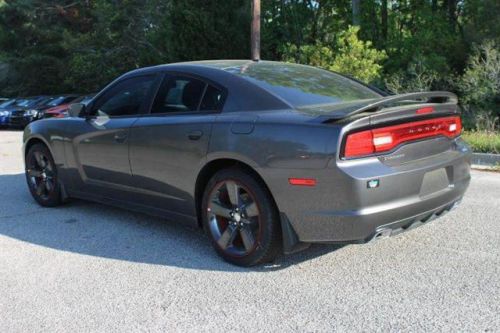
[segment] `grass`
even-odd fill
[[[489,153],[500,154],[500,132],[471,131],[464,131],[462,134],[462,138],[469,144],[474,152],[483,153]]]

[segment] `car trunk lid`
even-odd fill
[[[379,158],[385,165],[396,166],[424,159],[454,149],[454,139],[461,133],[461,124],[456,96],[448,92],[425,92],[390,96],[368,101],[361,101],[356,105],[352,103],[344,109],[338,107],[333,111],[324,113],[316,117],[315,121],[326,124],[337,124],[342,126],[341,140],[338,151],[340,159],[357,159],[372,156]]]

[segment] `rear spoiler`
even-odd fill
[[[371,100],[361,103],[352,104],[344,108],[340,108],[327,114],[320,115],[318,120],[327,121],[334,121],[339,120],[364,112],[376,112],[384,108],[395,104],[396,103],[415,103],[420,104],[431,103],[452,104],[456,105],[458,103],[458,99],[456,95],[450,92],[442,91],[434,91],[432,92],[421,92],[393,95],[383,97],[379,99]]]

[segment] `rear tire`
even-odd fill
[[[272,261],[280,252],[282,242],[279,215],[270,193],[257,177],[238,169],[225,169],[216,173],[209,181],[204,192],[202,204],[202,216],[203,226],[219,256],[230,263],[240,266],[251,266]]]
[[[61,196],[61,187],[58,179],[56,166],[51,154],[47,147],[43,144],[37,143],[30,148],[26,156],[25,167],[25,171],[28,187],[32,196],[41,206],[48,207],[54,207],[59,205],[62,203]]]

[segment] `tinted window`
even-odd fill
[[[30,101],[26,99],[18,99],[20,100],[15,100],[17,101],[13,104],[16,106],[23,106],[26,102],[26,104]]]
[[[114,116],[135,115],[141,113],[141,107],[146,100],[152,84],[154,80],[154,76],[143,76],[124,80],[116,85],[108,92],[98,100],[93,109],[93,114],[101,115]]]
[[[220,110],[222,106],[223,99],[223,95],[222,91],[212,86],[208,85],[204,95],[200,106],[200,110],[207,111],[213,111]]]
[[[54,106],[52,107],[58,106],[65,103],[69,102],[75,99],[75,97],[69,96],[60,96],[55,98],[46,105],[50,106]]]
[[[381,98],[379,94],[361,84],[340,75],[324,70],[309,66],[268,62],[251,62],[225,67],[225,70],[237,75],[242,76],[261,87],[277,95],[285,100],[294,107],[299,107],[322,104],[334,104],[361,99]]]
[[[206,84],[200,80],[187,77],[177,76],[165,80],[162,84],[154,103],[151,113],[187,112],[198,110],[201,98],[205,90]]]
[[[0,104],[0,108],[7,107],[15,103],[15,100],[7,100]]]

